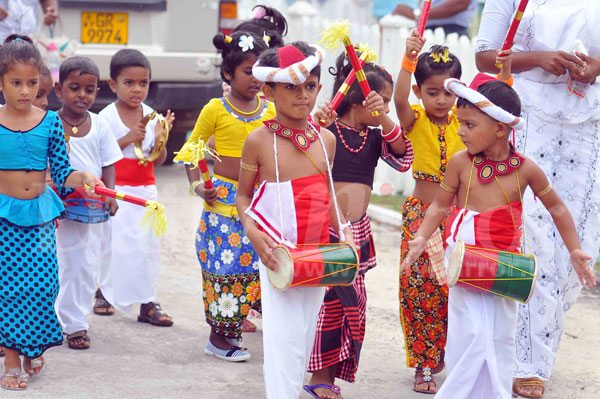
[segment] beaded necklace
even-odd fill
[[[240,110],[233,105],[227,97],[224,97],[226,102],[233,110],[242,115],[246,115],[246,116],[255,114],[259,109],[261,104],[260,96],[258,94],[256,95],[257,101],[257,108],[250,112],[247,112]]]
[[[357,132],[359,135],[363,136],[363,140],[362,143],[358,149],[354,149],[348,146],[344,138],[338,123],[339,120],[336,120],[335,123],[336,129],[339,137],[344,147],[348,150],[353,153],[359,153],[364,147],[366,143],[368,136],[368,129],[364,132],[344,124],[347,129]]]

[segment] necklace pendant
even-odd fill
[[[360,131],[359,134],[360,137],[364,137],[366,134],[366,132],[362,131]]]
[[[72,134],[75,135],[78,133],[78,128],[75,126],[73,126],[71,130]]]

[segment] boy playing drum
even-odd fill
[[[444,181],[413,240],[409,242],[410,250],[401,267],[408,267],[422,253],[428,239],[446,215],[455,198],[463,208],[453,207],[447,222],[444,237],[447,261],[454,246],[459,240],[468,245],[500,251],[517,252],[521,246],[522,193],[529,186],[550,213],[571,256],[571,262],[581,282],[595,287],[596,282],[588,264],[590,257],[582,252],[571,214],[553,189],[541,168],[531,160],[516,152],[509,139],[512,128],[519,129],[525,124],[520,119],[521,105],[518,95],[510,86],[487,75],[478,74],[469,88],[456,79],[447,79],[444,84],[447,90],[458,96],[457,111],[461,125],[458,132],[467,150],[455,154],[449,162]],[[512,370],[515,353],[515,333],[517,317],[517,302],[498,296],[454,286],[450,289],[448,317],[448,339],[446,352],[447,378],[435,398],[511,397],[512,374],[506,370]]]
[[[252,69],[255,78],[265,82],[262,91],[275,106],[277,117],[249,134],[243,147],[239,182],[236,200],[237,209],[247,235],[260,258],[260,271],[262,295],[265,387],[267,399],[297,399],[300,394],[314,340],[318,315],[324,297],[325,287],[291,287],[283,291],[276,290],[268,280],[267,269],[277,270],[278,264],[270,249],[279,243],[289,245],[329,243],[330,213],[332,227],[337,230],[341,223],[335,200],[331,195],[330,167],[335,153],[335,138],[329,130],[316,128],[308,122],[308,117],[313,108],[319,91],[320,65],[323,54],[321,49],[302,42],[296,42],[291,45],[263,52]],[[344,229],[344,236],[352,242],[351,233],[347,224]],[[261,184],[254,195],[254,189],[257,182]]]

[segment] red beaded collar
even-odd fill
[[[282,126],[280,123],[273,119],[263,122],[268,129],[279,136],[290,139],[299,149],[305,151],[309,149],[311,143],[317,140],[318,136],[317,135],[320,131],[320,127],[314,126],[315,132],[310,124],[308,129],[304,130],[295,129]]]
[[[474,156],[469,154],[470,158],[477,170],[479,181],[484,184],[493,180],[495,175],[507,175],[518,169],[522,164],[525,159],[522,155],[515,151],[514,147],[510,143],[510,155],[506,160],[500,161],[493,161],[488,159],[481,153]]]

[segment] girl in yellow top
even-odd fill
[[[460,79],[461,67],[459,60],[443,46],[435,45],[429,51],[422,54],[415,61],[412,54],[420,52],[425,41],[415,29],[406,41],[406,50],[395,88],[394,100],[398,116],[407,138],[411,140],[414,152],[413,175],[416,184],[412,195],[407,197],[403,207],[403,229],[401,249],[401,262],[408,251],[407,243],[418,229],[427,209],[444,177],[447,164],[453,154],[465,148],[457,133],[459,125],[456,114],[456,96],[446,91],[443,85],[444,80],[450,77]],[[404,332],[407,354],[407,366],[416,368],[415,380],[413,389],[418,392],[434,393],[438,390],[432,376],[443,369],[447,327],[448,286],[440,281],[430,271],[430,254],[425,251],[410,267],[400,274],[400,315]],[[416,84],[412,87],[415,94],[424,105],[410,105],[408,99],[411,86],[411,72],[415,75]],[[441,245],[441,234],[438,241]]]
[[[220,160],[214,164],[213,188],[206,188],[201,180],[199,169],[186,166],[190,186],[190,193],[204,199],[204,209],[196,235],[196,251],[203,273],[203,296],[206,321],[211,327],[211,334],[205,349],[205,354],[229,361],[242,361],[250,358],[250,353],[241,347],[243,323],[251,307],[260,297],[260,287],[258,269],[258,257],[244,232],[235,207],[235,196],[237,188],[242,148],[248,133],[263,125],[262,121],[273,119],[275,115],[274,105],[258,96],[263,83],[253,78],[252,67],[260,53],[267,49],[266,40],[247,32],[236,32],[228,36],[217,34],[213,40],[215,47],[222,51],[221,75],[223,80],[231,86],[231,90],[227,96],[213,99],[203,108],[188,142],[196,144],[201,139],[205,144],[213,135]]]

